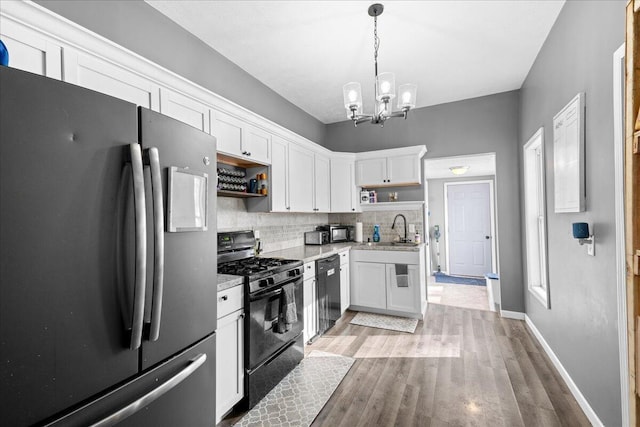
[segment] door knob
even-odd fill
[[[490,239],[490,236],[486,235],[485,238],[486,239]]]

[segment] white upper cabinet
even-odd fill
[[[355,163],[353,158],[337,157],[332,157],[331,162],[331,212],[354,212],[359,211],[358,192],[355,183]]]
[[[295,212],[313,212],[314,206],[314,166],[315,160],[313,152],[295,144],[289,144],[289,184],[290,211]]]
[[[126,69],[90,55],[73,51],[65,51],[64,70],[64,81],[74,84],[124,100],[155,111],[160,111],[160,89],[157,84]]]
[[[61,79],[62,75],[62,50],[60,46],[35,32],[17,24],[13,21],[3,19],[0,28],[0,37],[6,46],[10,54],[9,61],[9,65],[14,68],[57,79]]]
[[[246,156],[253,160],[269,164],[271,161],[271,144],[272,138],[271,134],[253,126],[247,125],[245,128],[245,132],[243,135],[242,148]]]
[[[271,161],[271,134],[268,133],[242,120],[228,114],[218,111],[213,111],[212,134],[217,137],[217,145],[218,151],[246,160],[264,164],[269,164]]]
[[[289,172],[288,155],[289,143],[280,137],[274,136],[272,140],[272,149],[270,177],[270,183],[271,211],[276,212],[285,212],[289,210],[289,180],[288,176]]]
[[[331,170],[329,157],[274,135],[271,140],[271,154],[269,202],[262,199],[250,199],[247,206],[248,210],[254,212],[329,212],[331,204]]]
[[[161,105],[160,112],[165,115],[169,116],[192,126],[206,133],[210,133],[210,108],[206,105],[196,100],[183,95],[166,88],[161,88]]]
[[[400,183],[405,184],[414,183],[419,184],[421,180],[420,177],[420,159],[415,155],[406,155],[404,156],[393,156],[387,158],[387,183],[394,185]]]
[[[396,186],[417,185],[421,184],[421,158],[426,152],[426,146],[415,146],[361,153],[356,154],[356,185],[360,187],[385,187]]]
[[[313,211],[318,212],[330,212],[331,192],[331,188],[330,184],[331,180],[330,173],[330,162],[329,158],[317,153],[314,156],[314,206]]]
[[[212,133],[217,139],[217,147],[218,151],[238,156],[242,156],[242,137],[244,122],[241,120],[234,117],[218,111],[212,111]]]
[[[369,186],[373,187],[376,186],[382,186],[386,185],[387,173],[387,158],[373,158],[356,161],[356,181],[357,185],[362,187]]]

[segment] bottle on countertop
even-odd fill
[[[380,242],[380,238],[379,225],[374,225],[373,237],[373,241],[376,242]]]
[[[421,243],[421,236],[419,232],[416,232],[414,236],[414,243],[419,244]]]

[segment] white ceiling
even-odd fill
[[[426,159],[424,162],[424,169],[425,180],[433,179],[470,177],[495,175],[496,166],[495,165],[495,153],[482,154],[465,156],[460,156]],[[469,166],[468,171],[463,175],[454,175],[449,168],[455,166]]]
[[[359,81],[362,86],[365,113],[372,111],[373,85],[373,19],[367,13],[368,6],[375,1],[272,1],[146,0],[149,4],[195,35],[279,94],[324,123],[347,120],[342,98],[342,86],[349,81]],[[378,19],[378,33],[381,40],[378,59],[380,72],[391,71],[396,74],[396,87],[405,82],[418,84],[417,106],[422,107],[512,90],[520,88],[534,60],[564,4],[564,0],[526,1],[522,0],[418,1],[385,0],[384,12]]]

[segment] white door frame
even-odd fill
[[[449,186],[471,184],[480,184],[489,183],[490,207],[491,246],[491,266],[493,274],[497,272],[497,254],[496,241],[495,206],[494,183],[493,180],[472,180],[468,181],[444,182],[444,224],[445,238],[446,274],[449,274],[450,270],[449,242],[448,207],[448,200],[447,191]]]
[[[616,244],[616,271],[618,318],[618,332],[621,390],[622,426],[629,426],[629,378],[627,328],[626,281],[625,240],[624,191],[624,111],[625,89],[625,43],[616,50],[613,56],[613,99],[614,121],[614,164]]]
[[[423,180],[424,190],[424,198],[425,202],[423,208],[423,242],[427,245],[425,252],[426,270],[427,278],[431,276],[432,272],[431,264],[431,253],[430,230],[430,226],[429,215],[430,209],[428,197],[429,197],[428,185],[428,180]]]

